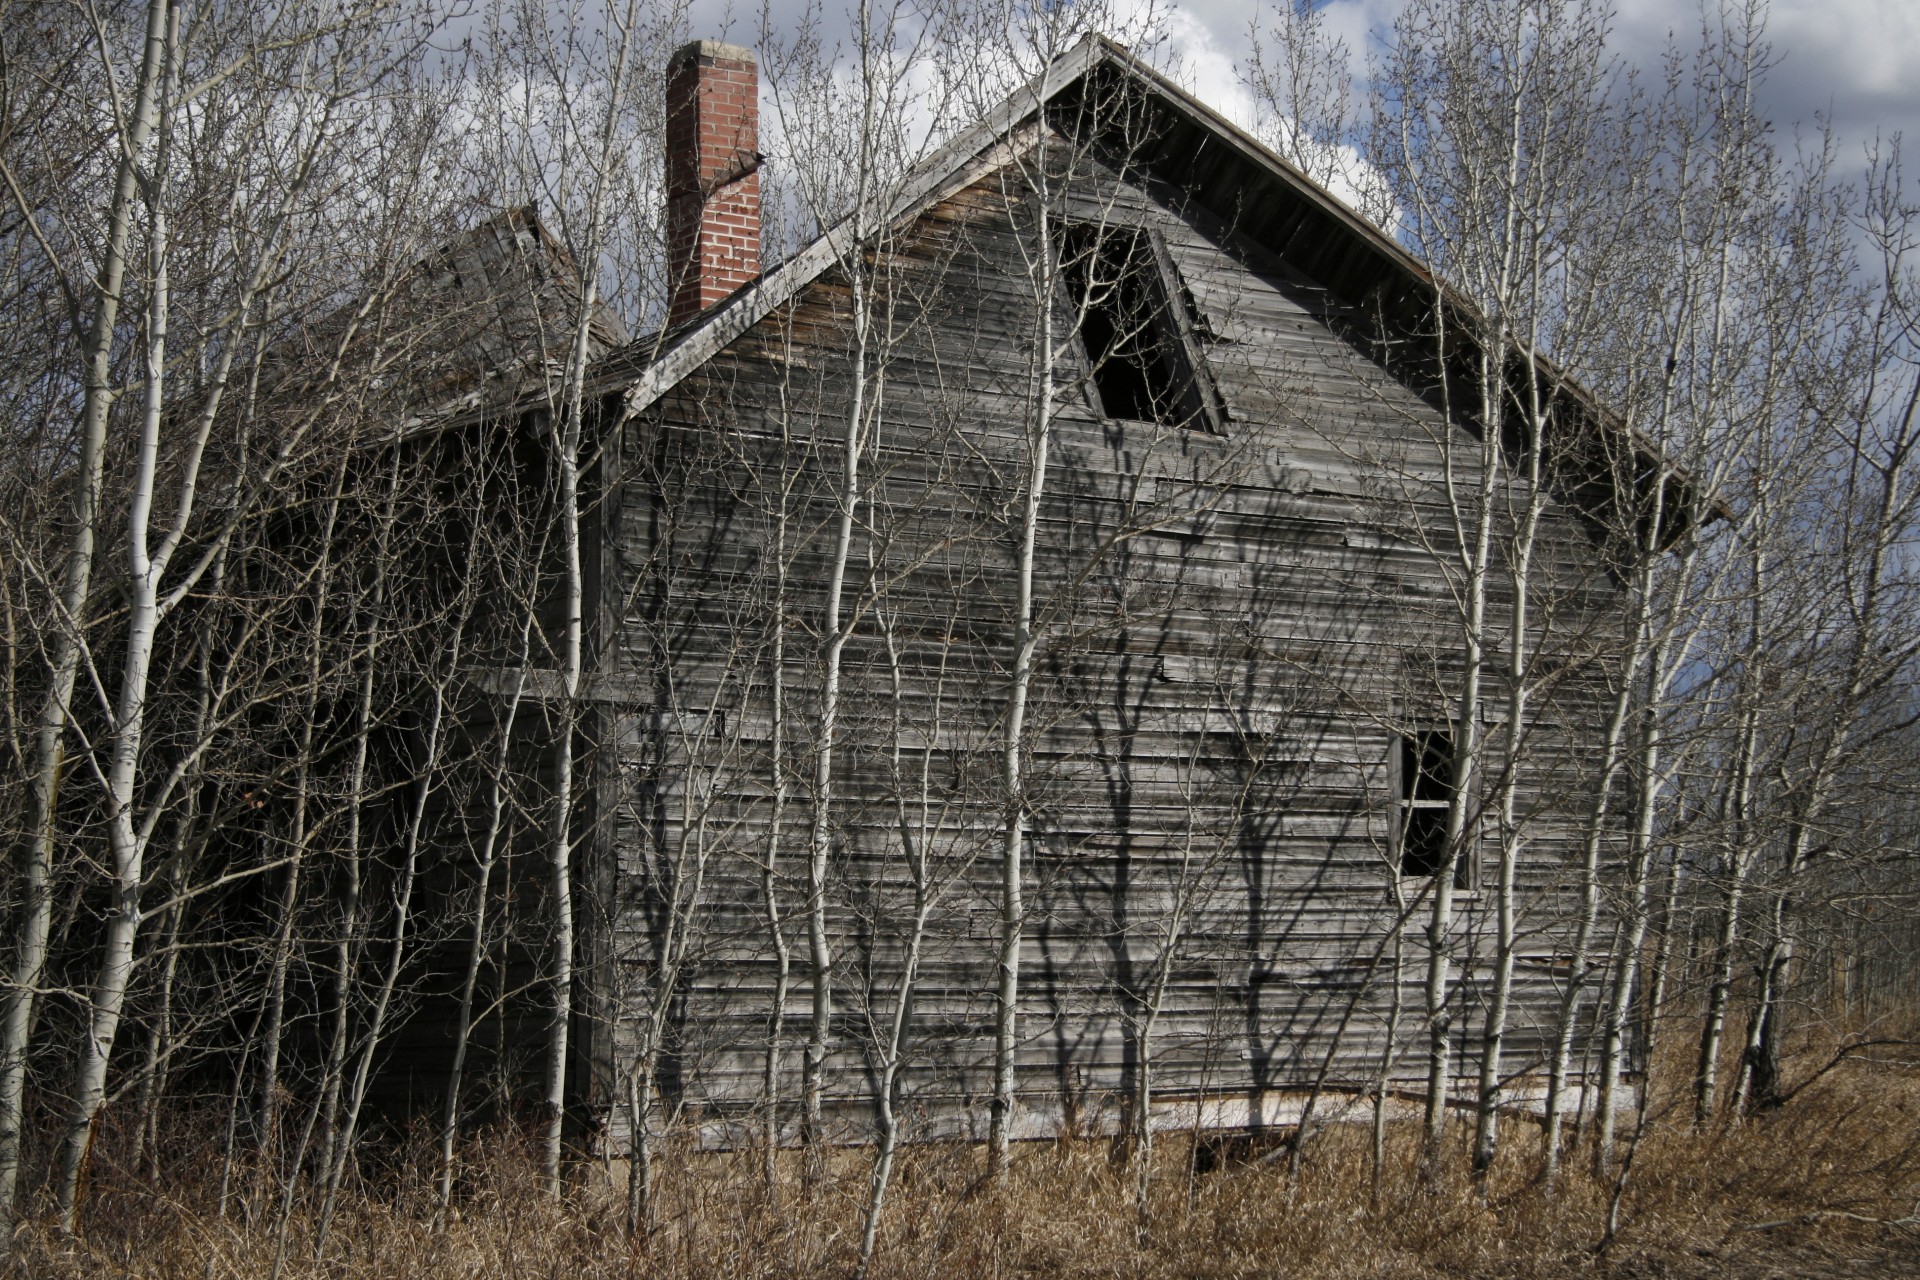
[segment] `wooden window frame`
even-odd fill
[[[1226,434],[1228,416],[1225,402],[1213,377],[1198,330],[1197,304],[1181,278],[1165,238],[1157,229],[1147,228],[1144,233],[1160,283],[1164,305],[1163,319],[1170,320],[1177,349],[1184,358],[1192,395],[1206,434],[1222,436]],[[1188,429],[1196,429],[1190,417]]]
[[[1421,811],[1445,813],[1452,804],[1457,787],[1457,774],[1445,782],[1446,796],[1418,796],[1418,781],[1408,779],[1409,763],[1417,772],[1424,741],[1434,735],[1445,735],[1450,767],[1458,768],[1451,758],[1458,742],[1457,726],[1451,722],[1424,722],[1393,734],[1389,757],[1390,837],[1389,854],[1394,875],[1405,880],[1424,880],[1438,875],[1440,868],[1408,870],[1406,837],[1411,814]],[[1463,832],[1454,863],[1454,884],[1456,891],[1473,892],[1479,887],[1476,829],[1471,811],[1463,812]],[[1445,864],[1446,848],[1441,849],[1441,867]]]

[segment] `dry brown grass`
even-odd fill
[[[1412,1133],[1395,1133],[1381,1199],[1369,1205],[1368,1133],[1360,1125],[1327,1130],[1312,1143],[1300,1179],[1289,1184],[1283,1162],[1231,1164],[1196,1174],[1189,1138],[1172,1134],[1159,1143],[1154,1199],[1143,1224],[1132,1207],[1132,1177],[1103,1140],[1032,1144],[1020,1150],[1011,1187],[1002,1195],[982,1185],[980,1152],[960,1144],[917,1147],[903,1156],[875,1277],[1126,1276],[1495,1277],[1920,1276],[1920,1233],[1910,1221],[1920,1200],[1920,1078],[1902,1068],[1860,1061],[1830,1071],[1780,1111],[1710,1135],[1691,1135],[1659,1089],[1624,1201],[1618,1238],[1602,1252],[1609,1187],[1580,1171],[1552,1198],[1535,1183],[1539,1137],[1530,1125],[1513,1125],[1499,1169],[1484,1193],[1459,1176],[1430,1185],[1417,1174]],[[840,1151],[826,1183],[809,1197],[790,1183],[777,1207],[766,1199],[755,1156],[677,1156],[662,1161],[659,1226],[646,1241],[626,1239],[622,1205],[603,1170],[586,1171],[566,1207],[541,1200],[527,1154],[510,1132],[494,1132],[474,1147],[457,1217],[436,1227],[423,1149],[399,1150],[342,1209],[323,1258],[315,1260],[311,1216],[298,1210],[286,1225],[283,1275],[304,1277],[680,1277],[753,1278],[847,1274],[855,1252],[867,1153]],[[98,1163],[78,1241],[31,1222],[19,1232],[7,1277],[267,1277],[281,1244],[272,1201],[222,1217],[216,1210],[219,1161],[184,1139],[160,1179],[138,1179]],[[1826,1060],[1831,1044],[1803,1060],[1803,1075]]]

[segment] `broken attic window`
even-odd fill
[[[1215,432],[1223,430],[1223,408],[1199,349],[1190,307],[1164,244],[1153,232],[1127,228],[1072,226],[1061,237],[1062,267],[1091,370],[1092,388],[1103,416]]]

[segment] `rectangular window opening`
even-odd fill
[[[1224,426],[1224,408],[1199,349],[1193,315],[1164,243],[1153,232],[1129,228],[1072,226],[1063,233],[1059,247],[1068,294],[1090,366],[1092,389],[1103,416],[1220,433]]]
[[[1396,853],[1400,874],[1409,877],[1433,877],[1446,865],[1448,851],[1447,828],[1449,808],[1456,793],[1454,736],[1450,728],[1420,729],[1400,736],[1396,743],[1397,790],[1396,795],[1398,847]],[[1470,860],[1463,849],[1455,870],[1455,884],[1462,888],[1471,887]]]

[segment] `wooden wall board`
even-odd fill
[[[1396,984],[1402,1013],[1388,1073],[1405,1084],[1420,1075],[1418,937],[1409,931],[1397,977],[1386,945],[1394,920],[1388,761],[1405,726],[1445,716],[1460,570],[1440,481],[1477,476],[1479,442],[1355,342],[1351,310],[1315,272],[1352,272],[1333,250],[1281,259],[1199,202],[1089,160],[1075,175],[1069,208],[1160,232],[1208,333],[1207,359],[1230,412],[1224,438],[1097,418],[1072,388],[1086,373],[1071,350],[1058,382],[1055,455],[1041,523],[1038,596],[1045,633],[1033,695],[1031,861],[1018,1086],[1036,1116],[1125,1094],[1149,1054],[1160,1093],[1259,1096],[1319,1073],[1356,1087],[1380,1072]],[[822,608],[838,449],[849,410],[846,289],[829,275],[716,355],[625,430],[620,506],[609,514],[617,659],[630,686],[661,690],[620,740],[609,858],[618,884],[606,1059],[617,1069],[637,1052],[636,1019],[668,1000],[672,1104],[743,1124],[758,1104],[775,969],[762,895],[767,857],[794,965],[781,1027],[783,1088],[792,1099],[809,992],[800,930]],[[988,1084],[997,909],[998,735],[1010,650],[1013,524],[1030,408],[1033,297],[1015,241],[1026,221],[1017,186],[993,174],[934,209],[896,242],[888,286],[916,304],[873,367],[881,395],[847,603],[862,615],[848,649],[828,903],[839,1010],[827,1087],[846,1137],[862,1132],[876,1023],[892,1005],[910,904],[899,832],[903,805],[941,885],[919,978],[902,1099],[924,1133],[977,1124]],[[1604,711],[1604,670],[1571,659],[1536,720],[1517,797],[1531,832],[1522,875],[1530,956],[1516,987],[1512,1066],[1536,1065],[1557,1014],[1586,774],[1582,754]],[[1581,650],[1616,599],[1588,525],[1557,501],[1544,524],[1541,563],[1557,629],[1531,638],[1546,656]],[[1471,1027],[1486,993],[1490,903],[1470,892],[1454,925],[1460,1026]],[[659,970],[663,907],[698,876],[697,943],[678,972]],[[771,636],[785,637],[785,814],[772,830]],[[1164,961],[1165,997],[1149,1044],[1140,1044],[1141,998]],[[1165,924],[1177,907],[1188,927],[1167,955]]]

